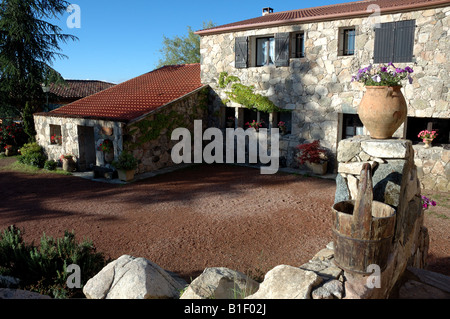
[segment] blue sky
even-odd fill
[[[98,80],[119,83],[153,70],[161,57],[160,50],[162,48],[163,36],[170,37],[187,34],[187,26],[191,26],[194,31],[202,29],[203,21],[211,21],[218,25],[229,23],[256,17],[261,15],[263,7],[273,7],[275,12],[355,1],[353,0],[318,0],[314,1],[300,0],[228,0],[224,1],[206,0],[186,1],[172,0],[168,1],[132,0],[125,1],[113,0],[74,0],[69,2],[80,6],[81,28],[67,28],[67,20],[72,13],[65,13],[59,21],[53,22],[62,28],[64,33],[68,33],[78,37],[79,41],[72,41],[62,45],[62,53],[68,56],[68,59],[55,59],[53,66],[65,79],[82,79]]]

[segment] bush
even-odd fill
[[[44,294],[56,298],[83,297],[82,288],[90,278],[94,276],[106,265],[106,261],[101,253],[97,253],[91,241],[85,241],[80,244],[76,242],[74,233],[65,232],[64,237],[60,239],[54,239],[43,235],[40,242],[40,246],[26,245],[23,240],[21,231],[16,226],[10,226],[0,237],[0,274],[15,277],[20,279],[19,288]],[[67,272],[67,267],[72,264],[79,265],[81,272],[81,289],[71,289],[67,288],[67,279],[71,274]]]
[[[55,171],[57,167],[58,163],[56,161],[52,160],[48,161],[46,161],[44,165],[44,169],[51,171]]]
[[[34,166],[40,168],[44,168],[45,163],[47,159],[41,146],[34,142],[34,143],[25,144],[20,150],[21,154],[21,157],[19,157],[19,162],[23,164]]]
[[[121,170],[134,170],[137,168],[138,162],[133,156],[132,154],[124,152],[122,152],[119,157],[118,161],[114,161],[112,164],[116,169]]]

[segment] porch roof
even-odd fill
[[[309,8],[287,11],[270,13],[266,15],[232,23],[194,32],[199,35],[206,35],[223,33],[285,25],[306,23],[320,21],[334,20],[347,18],[368,16],[372,15],[375,11],[368,10],[369,5],[379,5],[382,14],[399,12],[450,5],[449,0],[366,0],[332,5]]]
[[[200,64],[186,64],[184,65],[178,65],[166,66],[127,81],[90,96],[86,97],[55,110],[48,113],[42,113],[36,114],[42,116],[69,117],[106,120],[122,122],[129,122],[172,102],[202,87],[200,76]]]

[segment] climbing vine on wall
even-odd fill
[[[139,121],[131,125],[127,135],[132,136],[139,132],[140,132],[135,141],[127,140],[127,145],[130,150],[133,150],[148,142],[158,139],[165,129],[169,139],[174,129],[188,125],[187,118],[191,121],[195,120],[199,116],[198,112],[204,113],[208,107],[209,88],[204,88],[197,94],[196,102],[192,105],[187,104],[185,108],[186,112],[185,114],[181,114],[173,110],[166,114],[161,112],[156,114],[152,117],[149,117]]]
[[[237,103],[242,105],[250,109],[255,109],[259,111],[268,113],[277,112],[282,112],[286,110],[278,108],[268,97],[258,94],[254,92],[255,88],[254,86],[249,86],[242,84],[239,78],[235,76],[230,75],[226,72],[222,72],[219,76],[219,87],[223,89],[227,88],[231,82],[231,91],[227,91],[225,92],[230,100]],[[228,101],[224,101],[225,105]]]

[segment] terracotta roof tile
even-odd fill
[[[245,20],[224,25],[204,30],[197,31],[196,34],[204,35],[218,33],[229,32],[239,30],[261,28],[271,26],[299,23],[304,23],[312,21],[333,19],[357,16],[370,16],[374,11],[367,12],[368,6],[372,4],[378,5],[381,9],[381,13],[393,12],[426,7],[450,5],[450,0],[366,0],[325,6],[309,8],[280,12],[271,13],[267,15]]]
[[[150,112],[202,87],[200,76],[200,64],[188,64],[184,65],[166,66],[117,85],[98,93],[79,100],[48,113],[48,115],[75,117],[95,118],[122,121],[126,122],[137,118]]]
[[[65,98],[76,99],[83,98],[88,96],[99,92],[109,88],[116,84],[101,81],[89,80],[65,80],[65,84],[60,85],[56,84],[51,84],[49,92],[61,98]]]

